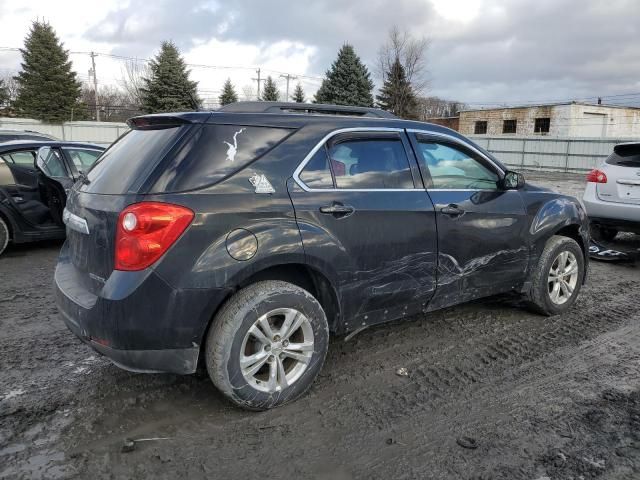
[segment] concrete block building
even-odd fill
[[[613,138],[640,138],[640,108],[621,106],[572,102],[485,109],[468,109],[460,112],[459,132],[466,135],[482,135],[493,136],[510,135],[523,136],[546,135],[557,137]]]

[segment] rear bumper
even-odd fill
[[[64,322],[70,330],[84,342],[91,346],[95,351],[107,357],[116,365],[121,368],[129,371],[145,373],[155,373],[162,372],[182,374],[194,373],[197,367],[199,352],[199,347],[179,349],[141,350],[126,350],[113,348],[100,342],[105,340],[92,337],[87,329],[81,325],[63,310],[60,314]]]
[[[62,318],[69,329],[83,341],[124,369],[140,372],[165,372],[188,374],[196,371],[202,341],[211,316],[225,297],[227,292],[222,289],[176,289],[169,285],[151,270],[136,272],[113,272],[96,294],[92,293],[83,274],[77,271],[67,258],[65,245],[62,250],[54,276],[54,283],[56,302]]]
[[[625,225],[629,226],[636,223],[640,225],[640,205],[603,201],[597,197],[596,183],[588,183],[583,198],[583,202],[587,213],[591,221],[598,219],[602,222],[607,221],[609,225],[613,226],[617,224],[621,227]]]

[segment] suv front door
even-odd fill
[[[437,238],[433,205],[424,189],[405,133],[398,129],[376,129],[376,131],[353,131],[338,133],[314,149],[297,170],[289,189],[307,258],[311,264],[320,262],[336,271],[339,297],[345,330],[349,330],[424,310],[434,291],[437,253]]]
[[[438,234],[438,269],[437,292],[430,304],[430,310],[506,291],[521,286],[525,278],[529,254],[526,237],[527,220],[523,202],[518,190],[504,190],[499,186],[503,173],[500,168],[478,152],[454,139],[427,133],[412,133],[411,138],[428,191],[435,208]]]

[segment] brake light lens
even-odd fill
[[[607,183],[607,178],[606,174],[602,171],[597,169],[593,169],[588,173],[586,178],[587,182],[598,183]]]
[[[129,206],[120,213],[117,226],[115,253],[115,270],[134,271],[141,270],[148,267],[161,257],[182,234],[191,223],[194,217],[194,212],[183,206],[159,202],[142,202]]]

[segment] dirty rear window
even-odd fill
[[[212,125],[208,124],[201,127],[184,143],[163,168],[163,172],[155,183],[152,192],[174,192],[192,190],[214,184],[231,175],[266,153],[293,131],[285,128],[232,125]]]
[[[620,145],[616,146],[615,151],[607,158],[606,163],[610,165],[628,167],[640,168],[640,144],[633,144],[629,145]]]
[[[161,159],[166,150],[171,147],[188,126],[176,126],[168,128],[133,130],[124,135],[105,151],[94,166],[87,172],[87,181],[81,186],[81,190],[91,193],[104,194],[122,194],[128,192],[130,188],[151,170]]]

